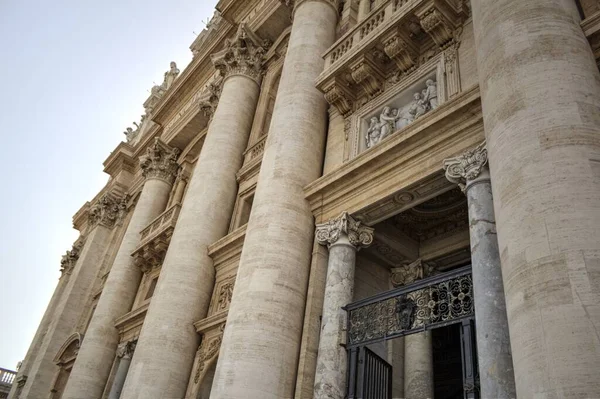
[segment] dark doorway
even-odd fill
[[[434,369],[434,379],[435,399],[464,399],[463,384],[460,324],[454,324],[452,325],[432,330],[433,357]]]

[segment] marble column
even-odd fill
[[[108,399],[119,399],[123,388],[130,365],[133,354],[135,350],[135,342],[124,342],[118,345],[116,355],[118,364],[109,394]]]
[[[408,399],[418,398],[421,399],[434,399],[433,370],[433,359],[432,336],[431,330],[418,333],[405,336],[404,341],[405,345],[404,352],[404,397]]]
[[[319,244],[328,246],[329,252],[326,283],[321,325],[320,337],[314,388],[314,399],[341,398],[346,396],[347,352],[343,345],[347,317],[346,311],[341,308],[351,303],[353,299],[356,253],[360,248],[369,246],[373,241],[373,229],[363,225],[344,212],[341,216],[326,223],[317,225],[316,232],[316,237]]]
[[[90,295],[110,241],[113,228],[119,219],[119,208],[120,201],[111,194],[107,193],[97,200],[90,208],[88,212],[88,225],[85,235],[85,242],[74,265],[69,266],[70,275],[50,320],[44,337],[31,364],[27,380],[21,391],[21,398],[42,398],[48,396],[59,368],[54,362],[54,358],[69,336],[74,333],[79,319],[86,306],[86,300]]]
[[[425,399],[434,397],[433,364],[433,357],[432,336],[430,330],[418,333],[408,335],[404,337],[404,397],[408,399],[417,398]],[[423,263],[421,259],[418,259],[411,263],[392,269],[391,280],[394,287],[398,287],[411,284],[424,277],[429,277],[434,270],[428,265]],[[407,295],[417,303],[427,303],[429,297],[423,289]],[[422,320],[416,320],[412,327],[421,327],[423,322]]]
[[[576,2],[571,0],[471,0],[483,116],[494,198],[494,206],[512,352],[517,396],[523,398],[600,397],[600,385],[595,371],[600,363],[600,231],[600,90],[600,75],[589,44],[582,31]]]
[[[245,398],[254,399],[293,398],[308,280],[314,236],[314,220],[309,204],[304,198],[303,188],[321,175],[325,142],[327,107],[324,97],[315,87],[315,80],[324,68],[323,52],[334,42],[337,16],[337,2],[332,0],[296,0],[294,11],[294,18],[252,209],[247,229],[232,300],[211,395],[213,399]]]
[[[227,234],[238,188],[236,173],[241,167],[258,99],[264,49],[264,42],[258,38],[242,24],[233,38],[228,41],[228,47],[213,56],[213,62],[224,76],[224,80],[221,96],[208,130],[206,139],[188,186],[186,196],[161,270],[161,274],[143,326],[123,392],[122,398],[179,398],[184,397],[198,343],[198,336],[192,324],[206,316],[213,291],[215,272],[212,260],[208,255],[207,247]]]
[[[140,166],[146,180],[114,260],[96,308],[86,333],[62,397],[64,399],[99,398],[103,392],[110,373],[119,339],[118,332],[114,325],[116,319],[128,313],[131,309],[141,280],[142,272],[135,264],[131,255],[140,242],[140,232],[164,211],[178,166],[177,161],[179,150],[170,148],[157,139],[149,147],[145,155],[140,158]]]
[[[16,399],[19,386],[16,382],[26,380],[33,362],[42,344],[43,339],[46,334],[51,321],[55,316],[55,311],[73,271],[83,245],[83,239],[78,239],[73,246],[72,250],[66,252],[61,259],[61,276],[48,305],[34,337],[25,357],[17,373],[16,379],[11,388],[10,397]],[[22,389],[24,384],[22,383],[20,388]]]
[[[497,237],[490,176],[487,166],[487,152],[484,141],[479,146],[456,157],[444,161],[446,176],[450,181],[458,184],[467,196],[468,203],[473,285],[476,317],[476,334],[481,393],[482,398],[492,398],[507,399],[516,397],[513,367],[500,259]]]

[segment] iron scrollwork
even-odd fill
[[[424,279],[421,284],[413,284],[414,288],[410,286],[394,291],[395,295],[386,297],[357,306],[349,305],[348,331],[349,345],[356,345],[393,336],[400,336],[409,334],[412,330],[425,329],[437,324],[442,324],[467,317],[472,316],[474,312],[472,281],[471,274],[467,272],[447,278],[440,281],[441,276],[430,279],[428,284]]]

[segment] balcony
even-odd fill
[[[351,114],[361,98],[371,99],[383,92],[390,81],[397,81],[409,74],[435,55],[455,42],[464,21],[469,16],[468,2],[463,0],[389,0],[373,10],[366,19],[362,21],[344,35],[324,54],[326,68],[317,80],[317,87],[324,92],[328,102],[336,107],[342,116],[346,117]]]
[[[145,272],[161,265],[175,227],[181,208],[181,204],[175,204],[160,215],[145,228],[140,233],[140,243],[132,254],[135,259],[136,264]]]
[[[1,368],[0,369],[0,399],[7,398],[10,391],[13,383],[16,377],[16,373],[17,372]]]

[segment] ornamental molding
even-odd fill
[[[474,148],[466,151],[458,156],[446,159],[443,162],[443,166],[446,178],[451,182],[457,184],[460,188],[464,193],[468,182],[476,179],[487,165],[488,161],[486,145],[486,141],[484,141]]]
[[[219,329],[218,335],[209,340],[205,335],[203,338],[201,344],[196,352],[197,364],[196,372],[194,378],[194,383],[197,384],[203,380],[209,365],[217,356],[222,342],[225,323],[222,323]]]
[[[411,263],[407,262],[400,267],[392,268],[390,278],[393,286],[398,287],[408,285],[426,277],[434,275],[436,270],[434,263],[426,263],[421,260],[423,259],[418,259]]]
[[[234,279],[228,282],[227,282],[220,287],[217,302],[217,312],[223,310],[228,309],[232,298],[234,286]]]
[[[264,72],[263,64],[264,56],[269,45],[269,41],[260,39],[256,34],[249,29],[245,23],[240,23],[234,38],[225,40],[225,47],[226,48],[210,56],[215,67],[224,78],[234,75],[243,75],[252,79],[259,85]]]
[[[147,179],[157,179],[165,181],[169,184],[173,183],[176,177],[179,167],[177,160],[180,150],[177,148],[172,148],[163,143],[158,137],[156,137],[154,143],[148,147],[146,154],[140,157],[140,164],[143,176]]]
[[[137,341],[128,341],[126,342],[122,342],[118,345],[116,353],[117,358],[131,359],[135,350],[136,345]]]
[[[329,247],[337,243],[342,235],[346,236],[351,245],[359,249],[371,245],[374,238],[374,229],[363,225],[361,222],[356,220],[345,211],[340,216],[325,223],[316,225],[316,236],[318,243]]]
[[[84,244],[84,240],[78,239],[73,245],[71,250],[66,251],[66,254],[62,256],[61,262],[61,266],[60,270],[63,276],[65,274],[70,275],[72,272],[76,263],[79,258],[81,249],[82,249]]]
[[[128,199],[128,195],[120,199],[115,198],[112,194],[106,193],[95,203],[90,208],[88,214],[88,223],[91,229],[98,225],[102,225],[111,229],[116,224],[120,224],[121,221],[126,211],[126,206]]]

